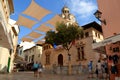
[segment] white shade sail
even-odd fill
[[[37,30],[41,31],[46,32],[52,29],[52,28],[46,26],[46,25],[42,25],[35,30]]]
[[[36,32],[32,32],[29,34],[27,35],[34,38],[38,38],[43,35]]]
[[[47,21],[46,23],[53,25],[55,27],[57,22],[65,22],[66,24],[67,21],[58,15],[55,15],[52,19]]]
[[[23,16],[19,16],[18,21],[16,23],[17,25],[22,26],[29,28],[32,28],[33,25],[37,23],[33,20],[31,20]]]
[[[24,37],[23,36],[22,41],[26,41],[29,42],[33,41],[33,39]]]
[[[37,19],[38,20],[42,19],[44,16],[50,13],[51,12],[41,7],[36,3],[35,4],[34,0],[32,0],[31,5],[30,3],[29,7],[22,13],[28,15]]]

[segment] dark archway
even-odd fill
[[[63,56],[64,55],[60,54],[58,56],[58,65],[63,66]]]

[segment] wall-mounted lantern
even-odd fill
[[[105,25],[106,25],[106,20],[105,19],[103,20],[101,19],[102,15],[102,11],[101,13],[98,9],[94,14],[97,19],[102,23]]]

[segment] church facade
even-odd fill
[[[84,30],[84,35],[78,40],[76,40],[72,46],[71,50],[70,48],[71,59],[70,61],[72,66],[76,66],[80,64],[80,63],[85,66],[87,66],[88,62],[91,60],[93,61],[93,65],[95,65],[97,63],[98,59],[100,59],[102,56],[97,52],[92,49],[92,44],[96,42],[98,42],[102,40],[103,40],[103,36],[101,27],[98,23],[94,22],[90,22],[92,23],[87,24],[83,26],[82,26]],[[50,70],[54,68],[54,65],[58,67],[61,66],[68,66],[69,58],[66,50],[60,45],[58,45],[56,49],[55,49],[48,44],[44,44],[43,46],[43,50],[41,59],[41,63],[45,66],[45,68]],[[68,24],[76,24],[78,25],[75,19],[74,15],[70,14],[69,8],[65,7],[63,7],[62,12],[62,14],[60,16],[68,21]]]

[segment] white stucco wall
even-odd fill
[[[6,71],[7,70],[8,60],[8,59],[10,55],[9,54],[9,50],[6,48],[0,47],[0,71]]]

